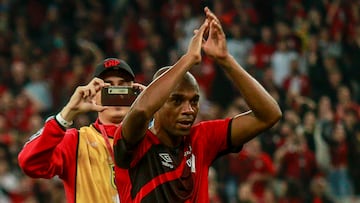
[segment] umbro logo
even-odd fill
[[[162,159],[164,161],[169,163],[173,162],[169,154],[167,153],[159,153],[159,155]]]
[[[173,161],[168,153],[159,153],[160,158],[161,156],[162,162],[161,160],[162,165],[172,169],[173,168],[174,168],[173,164],[172,163]]]

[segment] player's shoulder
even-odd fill
[[[212,128],[211,126],[217,125],[212,121],[202,121],[200,122],[199,122],[193,125],[190,132],[191,136],[191,137],[195,138],[196,136],[201,135],[205,133],[211,128]]]
[[[220,132],[221,131],[225,132],[228,128],[230,126],[228,126],[231,120],[231,119],[226,118],[228,119],[220,119],[203,121],[199,122],[194,125],[193,126],[190,133],[192,138],[192,139],[196,139],[197,137],[201,137],[208,136],[209,133],[209,137],[210,136],[216,132]]]
[[[209,120],[201,121],[195,124],[192,128],[192,129],[197,130],[204,128],[207,128],[213,126],[215,127],[221,125],[228,123],[231,119],[232,118],[228,118],[224,119],[219,119]]]

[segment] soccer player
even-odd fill
[[[44,126],[37,133],[30,137],[29,141],[25,144],[18,156],[19,164],[24,173],[34,178],[44,178],[49,179],[55,176],[61,177],[65,190],[67,202],[71,203],[76,202],[105,202],[109,203],[114,202],[119,202],[118,195],[114,179],[113,145],[113,138],[117,128],[130,108],[129,106],[101,106],[101,91],[104,86],[132,86],[139,89],[144,89],[144,86],[134,83],[134,74],[131,68],[125,61],[114,58],[109,58],[97,65],[93,79],[87,85],[77,87],[69,101],[58,114],[47,119]],[[98,112],[98,117],[96,121],[90,125],[81,127],[80,129],[70,128],[76,116],[90,111],[94,111]]]
[[[260,84],[241,67],[229,53],[226,47],[225,35],[218,19],[209,9],[205,7],[206,20],[195,33],[189,44],[187,52],[173,66],[160,69],[155,75],[155,79],[139,96],[132,106],[120,127],[121,131],[115,137],[114,143],[115,167],[115,175],[121,202],[208,202],[208,170],[213,161],[219,156],[231,152],[236,152],[240,150],[243,144],[250,140],[263,131],[268,129],[280,119],[281,113],[279,106]],[[224,70],[243,96],[251,111],[230,118],[200,122],[193,125],[199,109],[199,87],[195,79],[188,71],[196,64],[201,63],[201,49],[206,54],[214,59]],[[148,128],[150,122],[154,117],[154,124]]]

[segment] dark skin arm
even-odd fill
[[[277,103],[265,89],[249,74],[237,62],[229,53],[226,46],[226,38],[218,19],[207,7],[204,9],[208,22],[209,20],[209,34],[208,39],[204,42],[203,47],[204,52],[215,60],[223,69],[228,77],[241,93],[248,105],[251,111],[235,116],[232,123],[231,139],[234,146],[239,146],[250,140],[263,131],[267,130],[277,122],[281,118],[282,114],[280,109]]]
[[[174,64],[172,68],[165,72],[150,84],[138,97],[131,107],[130,110],[124,118],[122,126],[122,133],[126,142],[129,147],[133,146],[144,137],[145,132],[147,129],[150,121],[155,113],[166,101],[175,87],[180,82],[187,71],[196,64],[200,63],[201,59],[201,46],[204,33],[208,26],[207,20],[205,21],[201,27],[195,33],[189,44],[187,53],[180,58],[176,64]]]

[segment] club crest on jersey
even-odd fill
[[[191,146],[189,146],[188,151],[187,149],[184,153],[184,157],[186,158],[186,162],[187,166],[191,168],[191,172],[195,173],[196,172],[195,163],[195,156],[196,155],[192,154],[192,150]]]
[[[161,162],[163,166],[173,169],[171,168],[174,168],[174,165],[171,163],[173,162],[169,154],[167,153],[159,153],[159,157],[160,156],[162,160]]]

